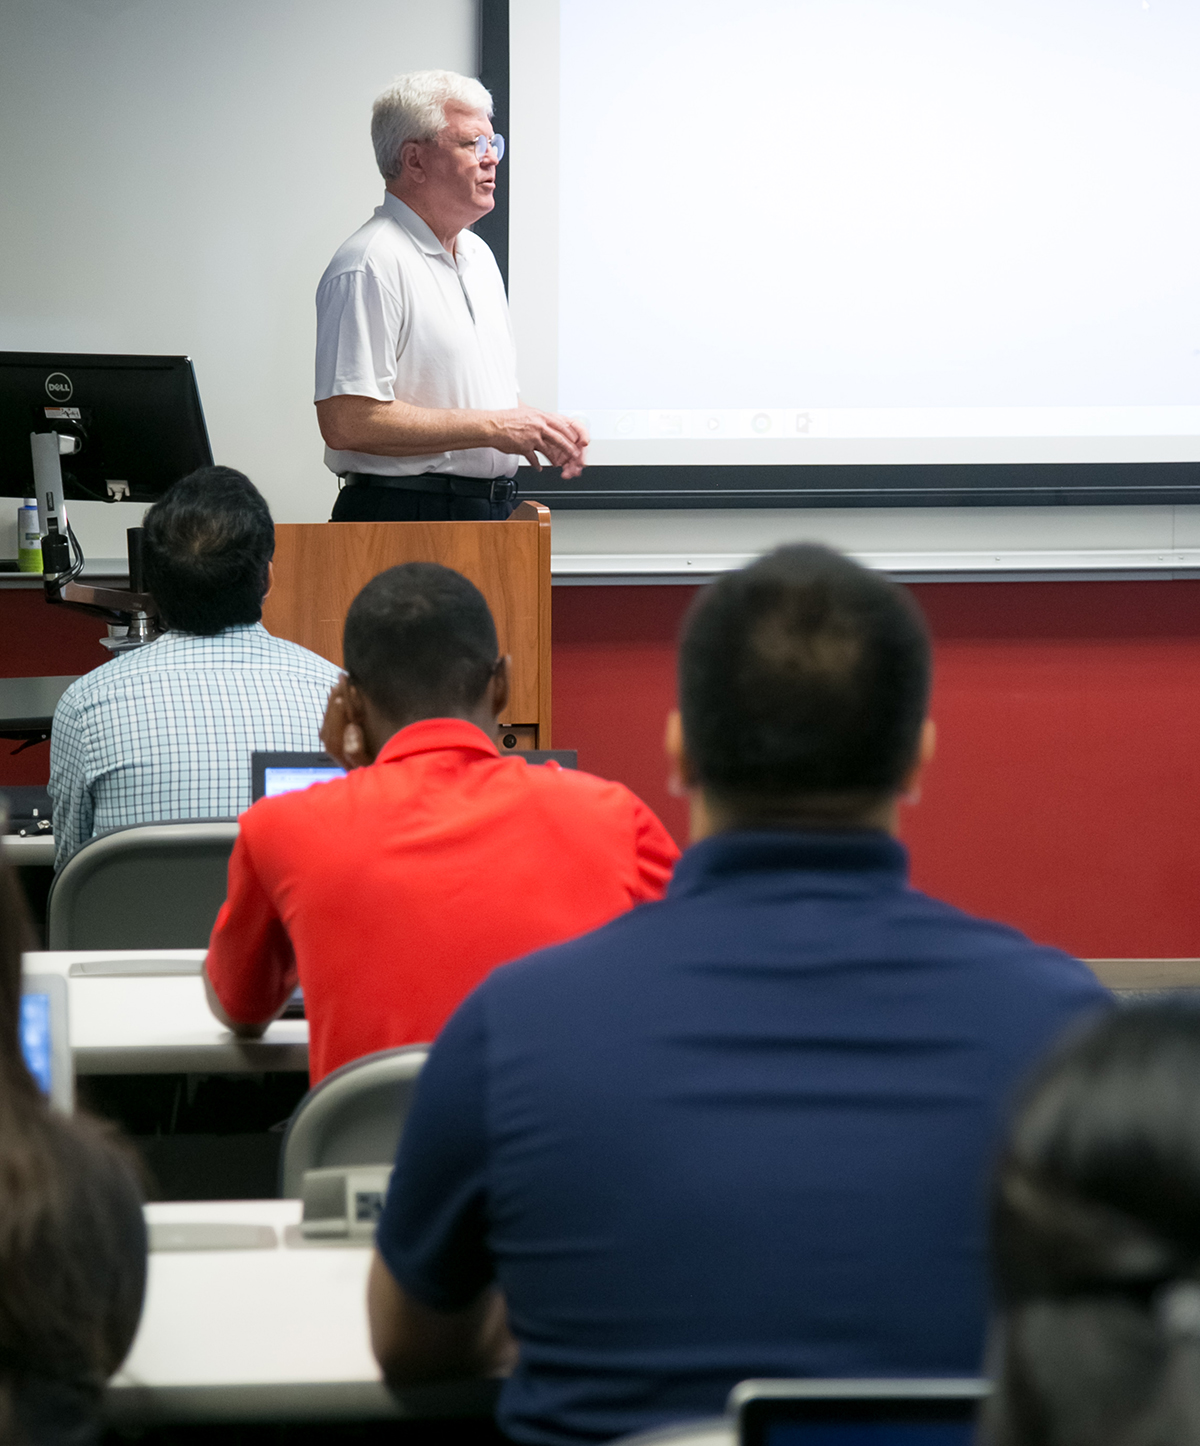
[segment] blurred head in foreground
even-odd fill
[[[985,1440],[992,1446],[1185,1446],[1200,1442],[1200,1004],[1175,1002],[1118,1010],[1067,1043],[1043,1068],[1022,1104],[998,1177],[994,1219],[994,1260],[1000,1311],[994,1337],[997,1393],[985,1416]]]
[[[145,1285],[146,1239],[136,1173],[127,1155],[96,1122],[52,1112],[25,1065],[20,1044],[21,953],[34,945],[24,901],[9,866],[0,860],[0,1441],[31,1446],[89,1442],[98,1429],[103,1386],[125,1357],[138,1325]]]
[[[722,577],[700,594],[685,622],[679,657],[679,711],[669,721],[667,747],[676,767],[676,785],[692,794],[694,838],[726,828],[783,827],[894,827],[897,800],[912,789],[933,748],[933,729],[926,716],[931,680],[931,649],[924,621],[905,589],[822,545],[804,544],[781,547],[748,567]]]

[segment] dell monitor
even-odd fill
[[[63,499],[153,503],[178,479],[213,460],[191,359],[186,357],[14,352],[0,352],[0,496],[41,498],[36,482],[31,434],[58,433]]]

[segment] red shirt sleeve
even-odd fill
[[[228,877],[228,895],[219,912],[210,941],[205,968],[211,983],[229,1017],[241,1023],[258,1023],[272,1019],[297,984],[297,972],[292,944],[273,902],[254,870],[244,824],[231,853]]]
[[[664,893],[672,875],[674,867],[680,856],[680,851],[665,827],[649,807],[634,795],[635,846],[640,886],[636,902],[657,901]]]

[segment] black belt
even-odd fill
[[[407,476],[396,476],[350,472],[341,476],[345,486],[364,486],[480,498],[495,502],[505,502],[515,500],[518,494],[518,484],[515,478],[503,477],[492,479],[470,478],[447,474],[423,474]]]

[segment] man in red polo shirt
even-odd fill
[[[373,1050],[433,1039],[460,1001],[497,965],[599,926],[637,903],[661,897],[679,852],[656,815],[622,785],[556,766],[534,767],[500,754],[492,738],[508,695],[508,659],[499,656],[494,623],[482,594],[460,574],[433,564],[415,563],[389,569],[368,583],[348,610],[344,635],[345,679],[333,691],[322,737],[328,751],[350,769],[345,778],[257,802],[244,815],[229,867],[229,893],[214,926],[205,967],[210,1003],[218,1017],[240,1034],[259,1035],[301,983],[310,1025],[311,1081]]]

